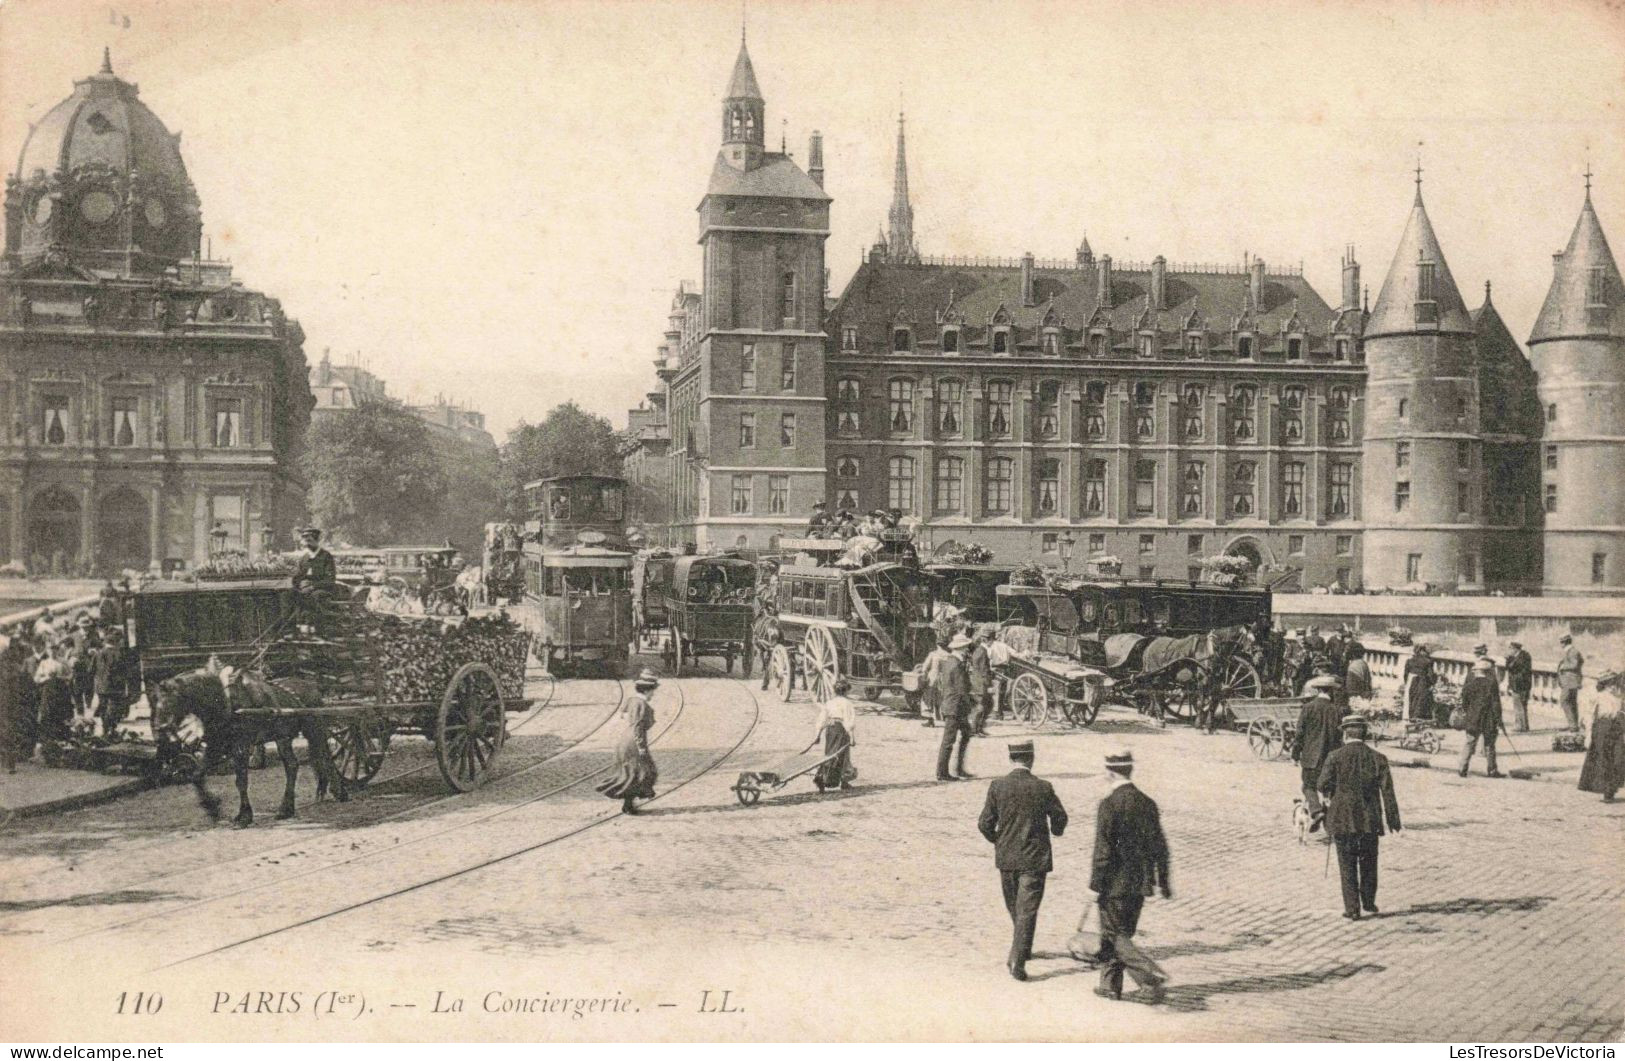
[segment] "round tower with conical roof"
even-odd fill
[[[1363,583],[1368,588],[1389,588],[1421,583],[1453,589],[1482,587],[1482,499],[1476,471],[1480,459],[1475,326],[1448,266],[1422,201],[1420,171],[1411,215],[1364,332],[1364,348],[1368,374],[1362,468],[1364,508]]]
[[[1617,593],[1625,588],[1625,488],[1621,484],[1621,468],[1625,466],[1625,286],[1593,206],[1588,172],[1585,198],[1578,221],[1564,251],[1554,256],[1554,278],[1529,340],[1530,359],[1538,375],[1538,391],[1544,414],[1541,466],[1544,519],[1544,579],[1547,592],[1582,593]]]

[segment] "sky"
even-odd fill
[[[1081,237],[1120,260],[1303,263],[1310,282],[1335,304],[1342,249],[1354,243],[1374,300],[1410,207],[1419,152],[1428,212],[1468,305],[1481,303],[1485,279],[1515,336],[1526,337],[1582,202],[1588,158],[1603,228],[1625,242],[1625,5],[1594,0],[1526,2],[1033,2],[749,0],[743,10],[771,137],[804,161],[809,132],[822,130],[833,219],[826,258],[837,295],[886,218],[898,111],[905,108],[917,244],[928,254],[1070,257]],[[720,103],[739,45],[741,3],[668,0],[0,0],[0,157],[10,173],[29,126],[112,52],[115,69],[181,140],[214,252],[303,323],[309,360],[364,361],[402,398],[453,397],[485,412],[497,437],[568,399],[624,425],[625,411],[655,385],[652,362],[676,283],[700,276],[696,210],[719,145]]]

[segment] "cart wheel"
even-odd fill
[[[773,685],[781,700],[787,703],[792,699],[794,670],[791,656],[786,646],[778,645],[773,648],[769,665],[773,672]]]
[[[390,734],[388,725],[368,715],[348,724],[338,724],[329,729],[328,736],[329,753],[336,768],[348,784],[358,786],[364,785],[376,775],[386,755]]]
[[[736,798],[740,804],[747,807],[755,805],[760,798],[761,790],[754,780],[748,781],[742,778],[735,786]]]
[[[1247,733],[1249,746],[1256,757],[1262,760],[1270,760],[1278,757],[1284,744],[1278,723],[1267,719],[1255,719],[1249,723]]]
[[[1213,691],[1217,704],[1221,705],[1229,699],[1254,699],[1262,696],[1263,683],[1258,671],[1252,662],[1241,656],[1236,655],[1229,658],[1217,676]]]
[[[1092,687],[1085,701],[1075,706],[1073,717],[1074,723],[1079,726],[1090,726],[1098,716],[1100,704],[1100,696]]]
[[[450,787],[459,792],[469,792],[486,781],[505,739],[505,714],[499,684],[495,675],[485,663],[474,662],[463,665],[452,677],[441,700],[435,730],[435,753],[440,772]]]
[[[1040,726],[1045,722],[1049,712],[1049,697],[1042,681],[1036,674],[1024,673],[1015,678],[1010,689],[1010,697],[1012,712],[1016,720],[1035,726]]]
[[[839,655],[832,635],[825,627],[815,626],[809,628],[801,647],[801,657],[805,686],[817,704],[832,698],[834,683],[839,674]]]

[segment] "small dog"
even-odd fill
[[[1312,813],[1303,799],[1294,799],[1291,817],[1293,827],[1300,845],[1305,845],[1314,823]]]

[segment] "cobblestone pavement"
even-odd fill
[[[866,1037],[1284,1039],[1475,1041],[1618,1039],[1624,1022],[1625,810],[1555,783],[1461,779],[1442,769],[1395,769],[1406,834],[1383,842],[1381,916],[1352,924],[1341,918],[1336,874],[1321,843],[1299,844],[1288,819],[1298,777],[1290,763],[1258,763],[1238,737],[1148,728],[1128,712],[1109,711],[1089,730],[1039,733],[1037,772],[1053,780],[1074,821],[1058,848],[1027,984],[1012,982],[1002,967],[1009,934],[989,847],[974,830],[988,777],[1006,770],[1002,726],[971,750],[972,784],[931,782],[937,731],[884,715],[860,719],[855,791],[820,796],[805,778],[745,809],[727,788],[739,770],[767,766],[811,740],[812,705],[782,704],[735,681],[699,677],[664,686],[655,705],[662,724],[684,711],[655,747],[665,793],[637,818],[619,817],[588,785],[552,790],[607,759],[610,736],[594,727],[616,687],[582,687],[534,724],[532,756],[570,746],[543,766],[472,797],[391,811],[387,785],[346,807],[314,807],[299,826],[163,834],[188,808],[184,792],[152,793],[144,825],[127,826],[106,806],[8,837],[0,849],[0,934],[39,953],[79,961],[153,953],[180,959],[309,918],[310,924],[153,974],[181,1013],[191,995],[309,982],[370,985],[402,1008],[355,1024],[349,1035],[396,1038]],[[1061,952],[1088,895],[1087,868],[1104,751],[1132,748],[1140,785],[1160,802],[1173,851],[1174,900],[1148,902],[1140,940],[1175,979],[1166,1005],[1153,1008],[1094,997],[1094,976]],[[636,1000],[635,1013],[567,1018],[485,1012],[504,998],[592,994]],[[370,899],[575,830],[568,839],[378,901]],[[332,1032],[237,1023],[197,1032],[301,1037]],[[282,960],[276,985],[255,976],[273,956],[310,955],[305,982]],[[465,999],[466,1013],[435,1013],[436,994]],[[743,735],[747,741],[718,768],[704,772]],[[392,749],[391,764],[423,750]]]

